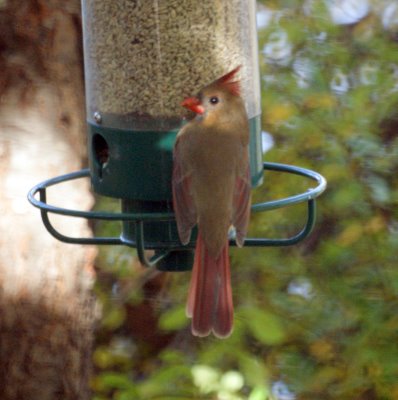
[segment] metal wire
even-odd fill
[[[87,177],[91,174],[87,168],[82,170],[50,179],[42,182],[32,188],[28,194],[28,200],[34,206],[40,209],[43,223],[50,234],[62,242],[74,244],[109,245],[125,245],[137,248],[137,253],[143,265],[152,266],[168,255],[170,251],[178,249],[188,249],[185,245],[167,244],[149,261],[144,254],[145,246],[144,223],[158,221],[170,221],[175,219],[173,212],[118,213],[103,211],[83,211],[63,208],[54,206],[47,203],[46,194],[46,188],[65,182]],[[271,163],[263,163],[264,170],[284,172],[299,175],[316,181],[317,186],[309,189],[303,193],[280,199],[254,204],[251,209],[252,213],[262,212],[293,205],[304,202],[308,202],[308,214],[305,226],[299,233],[291,237],[274,239],[262,238],[246,238],[245,246],[261,247],[266,246],[287,246],[296,244],[309,235],[315,223],[316,215],[316,205],[315,200],[326,188],[326,180],[319,174],[311,170],[285,164]],[[49,218],[49,213],[58,214],[70,217],[114,221],[134,221],[136,226],[136,240],[127,242],[121,237],[109,237],[75,238],[63,235],[54,228]],[[231,240],[229,245],[236,246],[235,240]],[[39,199],[35,198],[39,192]]]

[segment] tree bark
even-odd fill
[[[32,186],[43,180],[80,169],[85,156],[84,141],[84,101],[79,1],[9,0],[0,4],[0,180],[1,184],[0,201],[0,395],[1,400],[90,399],[89,382],[91,367],[91,353],[95,312],[95,301],[92,294],[93,271],[95,248],[62,244],[48,234],[41,221],[39,212],[26,201],[26,194]],[[93,201],[88,181],[76,181],[49,190],[49,202],[69,208],[89,209]],[[54,218],[54,222],[65,233],[72,236],[90,236],[87,222],[73,218]]]

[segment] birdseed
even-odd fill
[[[195,94],[199,89],[241,64],[240,77],[249,117],[259,114],[257,47],[255,32],[255,1],[233,0],[83,0],[84,39],[86,76],[86,90],[89,118],[96,112],[100,112],[104,126],[134,129],[169,129],[179,125],[184,114],[181,102],[184,97]]]

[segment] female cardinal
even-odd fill
[[[250,175],[248,147],[249,143],[249,125],[244,103],[240,95],[240,84],[235,78],[240,66],[203,88],[196,97],[185,98],[183,105],[197,115],[179,131],[174,149],[174,161],[172,183],[174,208],[180,240],[184,245],[189,242],[192,228],[198,223],[198,232],[192,276],[186,310],[188,317],[192,317],[192,333],[197,336],[206,336],[213,332],[216,337],[227,337],[231,334],[233,326],[233,306],[230,280],[229,245],[228,232],[232,224],[236,230],[236,243],[242,247],[247,230],[250,211]]]

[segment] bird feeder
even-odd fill
[[[171,178],[172,172],[172,152],[176,134],[187,119],[180,102],[184,97],[194,94],[202,87],[239,65],[241,86],[250,124],[250,160],[252,187],[259,186],[262,182],[264,169],[282,171],[301,175],[317,181],[318,186],[304,193],[281,200],[253,205],[252,212],[264,211],[308,200],[308,218],[304,229],[296,236],[286,239],[247,239],[245,245],[253,246],[288,245],[296,243],[309,234],[315,221],[315,198],[327,187],[324,178],[312,171],[290,166],[262,162],[260,115],[260,86],[255,16],[255,0],[186,1],[168,0],[147,1],[113,0],[83,0],[82,4],[89,168],[40,183],[29,192],[29,201],[41,210],[43,222],[49,232],[59,240],[70,243],[127,245],[136,248],[141,262],[146,265],[155,265],[162,270],[183,270],[191,268],[195,235],[186,247],[179,242],[172,206]],[[97,194],[121,199],[121,211],[117,213],[72,210],[49,205],[46,200],[46,188],[68,180],[90,177],[93,189]],[[70,238],[57,231],[50,222],[49,213],[92,219],[123,221],[120,237],[108,238]],[[147,249],[155,250],[154,256],[148,260],[143,252]]]

